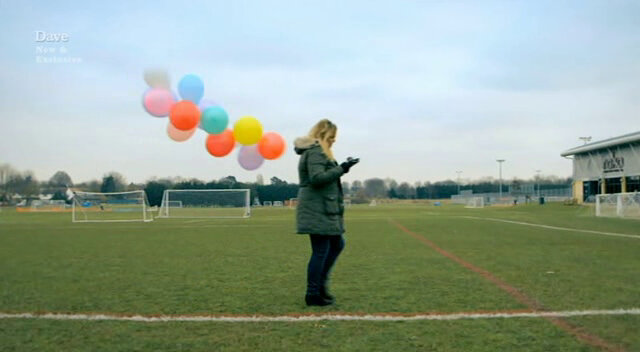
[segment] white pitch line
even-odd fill
[[[559,227],[547,225],[538,224],[509,220],[493,218],[488,218],[469,216],[461,216],[459,217],[473,219],[486,220],[509,223],[529,226],[545,228],[549,229],[566,231],[579,232],[589,233],[610,236],[624,237],[629,238],[640,239],[640,235],[623,234],[621,233],[605,232],[590,230],[571,228]]]
[[[354,314],[329,314],[294,316],[283,315],[277,316],[250,315],[244,316],[209,316],[205,315],[199,316],[146,316],[142,315],[124,316],[105,314],[79,314],[47,313],[43,314],[35,313],[0,313],[0,319],[37,319],[60,320],[105,321],[128,321],[148,323],[165,322],[234,322],[238,323],[247,322],[288,322],[333,321],[402,321],[435,320],[487,319],[502,318],[534,318],[557,317],[599,316],[622,315],[640,315],[640,308],[631,308],[629,309],[568,311],[542,312],[467,313],[434,314],[397,315],[383,314],[358,315]]]
[[[197,220],[189,220],[183,222],[185,223],[197,223],[211,221],[210,219],[199,219]]]

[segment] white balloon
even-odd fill
[[[167,71],[163,69],[147,69],[144,73],[144,80],[150,87],[155,88],[161,88],[170,89],[170,81],[169,76]]]

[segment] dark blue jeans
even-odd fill
[[[310,234],[310,238],[312,250],[312,254],[308,264],[307,287],[306,295],[316,295],[320,293],[321,288],[326,286],[330,272],[335,262],[345,245],[345,241],[342,235],[316,235]]]

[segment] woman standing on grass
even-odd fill
[[[307,288],[305,298],[306,304],[310,306],[325,306],[334,303],[334,298],[328,293],[327,284],[329,274],[337,258],[343,249],[345,244],[343,236],[344,230],[344,204],[342,187],[340,177],[360,160],[351,158],[339,165],[335,160],[331,148],[336,139],[337,126],[327,119],[323,119],[314,126],[307,136],[296,139],[294,143],[296,153],[301,156],[298,167],[300,189],[298,195],[298,203],[296,211],[297,229],[297,234],[309,234],[312,252],[307,271]]]

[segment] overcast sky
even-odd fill
[[[504,159],[503,178],[531,178],[538,168],[545,175],[571,176],[571,161],[560,157],[560,152],[581,144],[579,136],[592,136],[594,141],[640,130],[640,1],[423,1],[419,2],[379,1],[218,1],[108,1],[90,5],[75,1],[0,1],[0,122],[0,163],[8,163],[20,170],[32,170],[43,181],[59,170],[66,170],[75,182],[98,178],[110,171],[120,171],[129,181],[142,182],[153,176],[182,176],[211,180],[232,174],[244,181],[254,181],[258,173],[297,182],[297,156],[292,151],[293,138],[304,135],[317,120],[328,117],[340,127],[334,153],[339,160],[355,155],[363,161],[344,178],[348,181],[379,177],[411,182],[455,179],[457,169],[465,180],[498,175],[497,159]],[[178,80],[187,73],[197,74],[205,82],[205,97],[217,101],[228,111],[232,122],[243,115],[256,115],[266,130],[281,133],[290,147],[281,159],[267,162],[257,171],[244,171],[237,162],[237,151],[223,159],[214,158],[204,149],[205,133],[199,130],[188,142],[177,143],[166,137],[167,118],[153,118],[142,109],[141,96],[147,87],[142,74],[147,67],[168,69],[174,89]],[[69,34],[68,43],[37,43],[35,31]],[[74,61],[69,63],[37,63],[37,56],[58,56]],[[38,47],[66,49],[64,54],[37,54]]]

